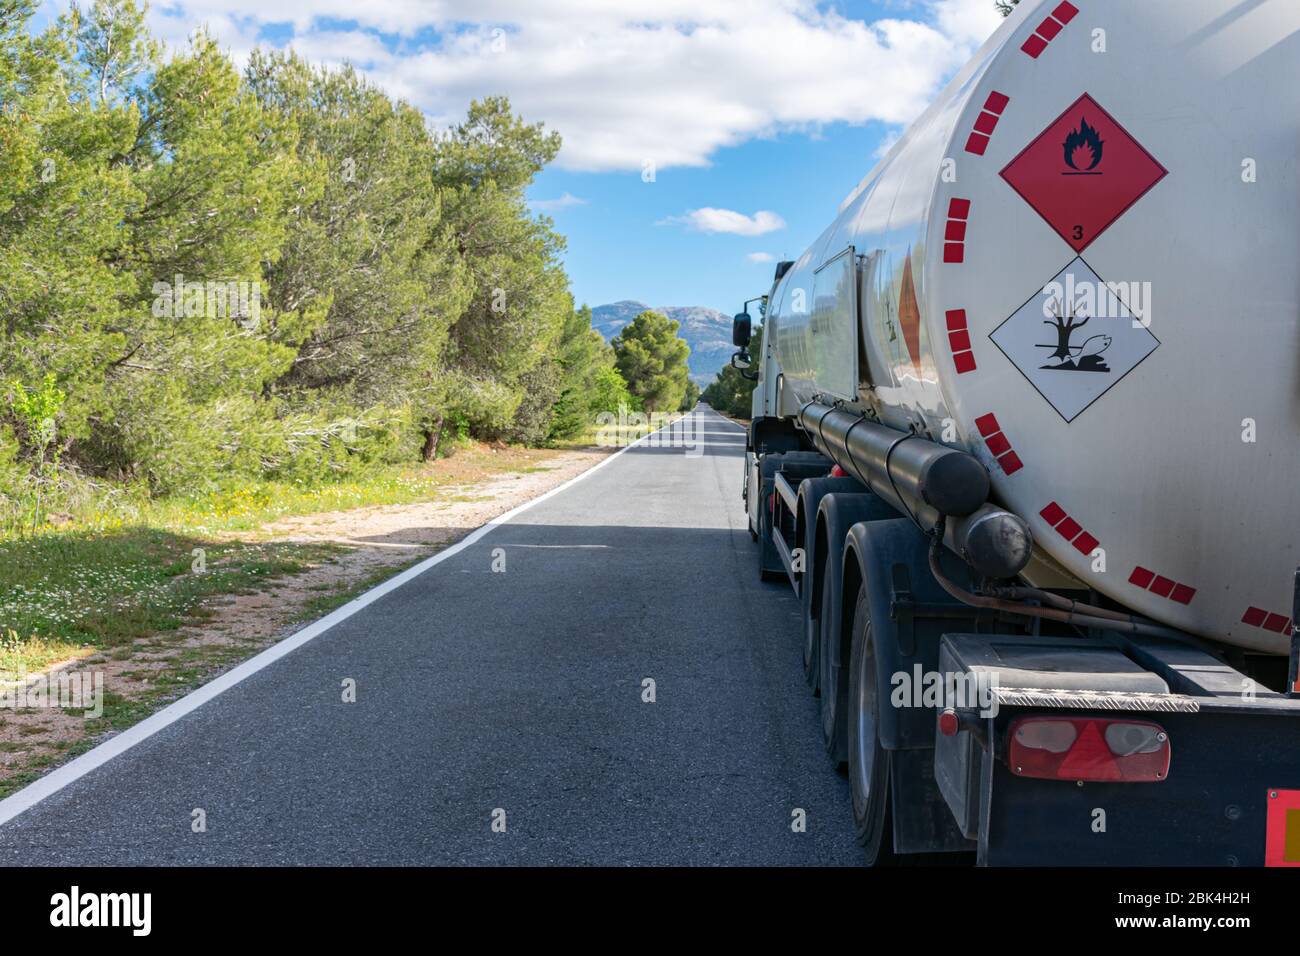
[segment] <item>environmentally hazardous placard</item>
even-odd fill
[[[1160,345],[1141,317],[1150,309],[1135,305],[1138,316],[1121,297],[1124,287],[1104,283],[1082,258],[1077,258],[989,336],[994,343],[1065,420],[1071,422],[1131,372]]]
[[[1085,93],[1001,172],[1002,177],[1078,252],[1082,252],[1169,173],[1108,113]]]

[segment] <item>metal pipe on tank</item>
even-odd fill
[[[798,420],[820,450],[877,494],[924,529],[934,528],[945,517],[945,544],[986,578],[1005,579],[1014,577],[1027,566],[1032,550],[1032,538],[1027,524],[1017,516],[987,503],[990,487],[987,471],[972,455],[816,402],[803,406]]]
[[[866,467],[869,474],[863,478],[873,490],[885,496],[888,491],[930,507],[940,514],[951,517],[968,517],[986,503],[990,490],[989,476],[983,466],[969,454],[819,403],[810,403],[801,410],[800,420],[806,431],[839,453]]]

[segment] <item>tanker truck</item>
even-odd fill
[[[751,306],[733,321],[734,365],[756,381],[746,444],[744,497],[761,577],[790,583],[803,606],[803,670],[821,706],[822,744],[851,781],[853,823],[869,863],[958,859],[986,865],[1300,866],[1300,588],[1300,168],[1300,5],[1291,0],[1025,0],[843,203],[834,221],[796,261],[782,263],[758,306],[765,335],[751,356]]]

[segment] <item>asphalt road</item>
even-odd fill
[[[858,864],[846,784],[821,751],[816,704],[802,681],[798,602],[787,587],[760,583],[740,497],[744,432],[711,411],[700,411],[687,432],[702,448],[638,446],[524,513],[1,826],[0,863],[84,865],[195,864]],[[356,680],[356,702],[343,702],[342,682]],[[806,813],[806,833],[791,829],[796,809]],[[206,832],[193,832],[194,809],[206,814]],[[654,703],[643,701],[646,678],[654,680]]]

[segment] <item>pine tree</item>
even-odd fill
[[[680,324],[655,311],[645,311],[636,316],[611,342],[616,358],[616,366],[628,385],[629,391],[639,399],[647,411],[663,411],[676,410],[683,400],[687,387],[689,347],[677,334]]]

